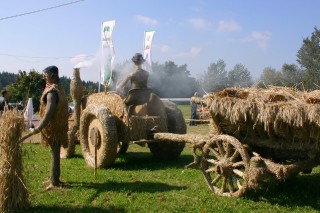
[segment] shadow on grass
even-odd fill
[[[123,170],[130,171],[147,169],[156,170],[168,168],[175,168],[182,169],[187,165],[193,161],[193,156],[191,155],[185,155],[185,154],[178,157],[177,159],[173,160],[163,160],[153,157],[151,153],[139,152],[130,152],[123,155],[119,155],[116,160],[116,161],[111,167],[119,170]]]
[[[178,186],[173,186],[166,184],[158,182],[144,182],[132,180],[132,182],[118,182],[110,181],[101,183],[87,182],[68,182],[66,186],[64,187],[69,188],[78,188],[78,187],[97,190],[93,197],[97,197],[101,192],[110,191],[117,192],[128,191],[132,193],[136,193],[147,192],[149,193],[162,192],[174,190],[182,190],[186,189],[186,187]]]
[[[49,206],[44,206],[38,205],[40,206],[35,206],[30,208],[26,211],[23,212],[42,213],[46,213],[55,212],[53,213],[60,212],[66,212],[87,213],[87,212],[90,213],[94,212],[97,213],[104,212],[121,213],[126,212],[123,208],[119,208],[111,206],[105,208],[89,207],[67,207]]]
[[[79,187],[93,190],[94,188],[95,192],[87,199],[87,203],[90,203],[98,197],[103,193],[107,191],[120,192],[126,192],[125,198],[134,198],[136,193],[146,192],[150,193],[171,191],[172,190],[183,190],[187,187],[176,186],[172,186],[167,184],[156,182],[142,182],[133,180],[132,182],[108,182],[104,183],[84,182],[68,182],[62,187],[66,189],[79,188]],[[46,206],[40,205],[38,206],[32,206],[27,212],[71,212],[127,212],[125,209],[114,206],[108,206],[99,208],[97,207],[68,207],[50,206]]]
[[[159,192],[163,192],[175,190],[182,190],[186,189],[186,187],[176,186],[172,186],[167,184],[156,182],[145,182],[137,181],[133,180],[132,182],[117,182],[111,181],[102,183],[84,182],[68,182],[68,186],[65,187],[76,188],[80,187],[82,188],[93,189],[96,191],[87,199],[90,203],[95,199],[100,196],[100,194],[107,191],[118,192],[123,192],[123,191],[127,192],[126,195],[127,198],[131,198],[135,196],[135,193],[140,193],[145,192],[152,193]]]
[[[288,181],[284,182],[273,182],[269,184],[269,186],[264,185],[261,189],[257,190],[252,190],[247,192],[244,197],[245,198],[255,201],[266,201],[274,205],[274,204],[284,206],[297,206],[304,207],[309,206],[317,210],[320,210],[320,174],[312,174],[308,175],[302,175],[298,177]]]

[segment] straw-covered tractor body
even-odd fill
[[[143,144],[147,144],[150,150],[154,156],[163,159],[174,159],[178,157],[184,148],[185,143],[177,143],[157,142],[152,137],[155,132],[169,132],[182,134],[186,133],[186,126],[181,112],[173,102],[163,102],[149,89],[130,90],[128,96],[124,99],[115,92],[103,92],[91,94],[83,97],[79,100],[74,100],[75,103],[79,101],[82,109],[78,111],[79,115],[75,116],[80,121],[74,123],[79,123],[78,134],[77,134],[82,148],[82,152],[88,166],[98,168],[107,168],[115,161],[117,154],[123,154],[127,151],[129,144],[134,143]],[[70,131],[69,139],[72,139],[74,134]]]

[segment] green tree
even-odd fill
[[[215,63],[211,63],[207,70],[204,74],[202,81],[202,85],[205,90],[210,92],[214,92],[226,88],[228,84],[227,74],[225,61],[221,59]]]
[[[70,93],[70,83],[71,79],[67,77],[63,76],[61,77],[60,78],[59,84],[64,88],[65,93],[69,100],[71,100]]]
[[[246,67],[244,65],[240,64],[236,64],[232,70],[228,72],[228,85],[232,87],[248,87],[252,85],[252,78],[250,73]]]
[[[320,83],[320,30],[315,27],[313,32],[310,38],[308,37],[304,39],[303,38],[303,42],[302,47],[298,50],[297,57],[297,62],[301,65],[303,69],[305,69],[306,74],[304,77],[304,83],[306,88],[309,89],[319,89]]]
[[[304,76],[304,72],[300,69],[299,69],[297,65],[293,64],[283,64],[281,72],[281,77],[283,85],[289,87],[295,87],[299,89],[303,89],[303,85],[301,84],[303,81]]]
[[[28,98],[32,98],[33,102],[34,110],[38,112],[40,103],[39,99],[45,86],[45,82],[42,78],[42,75],[34,70],[31,70],[27,75],[26,71],[22,71],[20,70],[18,74],[18,76],[15,82],[7,87],[10,95],[10,97],[9,102],[14,102],[23,101],[24,104],[28,103],[27,102]]]
[[[271,67],[268,67],[264,69],[260,77],[258,86],[260,87],[275,86],[283,86],[283,84],[281,80],[281,72],[276,71],[275,69]]]
[[[13,73],[5,72],[1,72],[0,75],[0,90],[4,89],[7,85],[13,84],[18,75]]]

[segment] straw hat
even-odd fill
[[[136,64],[141,64],[146,61],[145,60],[143,57],[141,53],[137,53],[132,57],[132,61]]]

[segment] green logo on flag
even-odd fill
[[[104,32],[106,32],[107,30],[107,33],[110,29],[110,27],[109,26],[105,26],[104,28]]]

